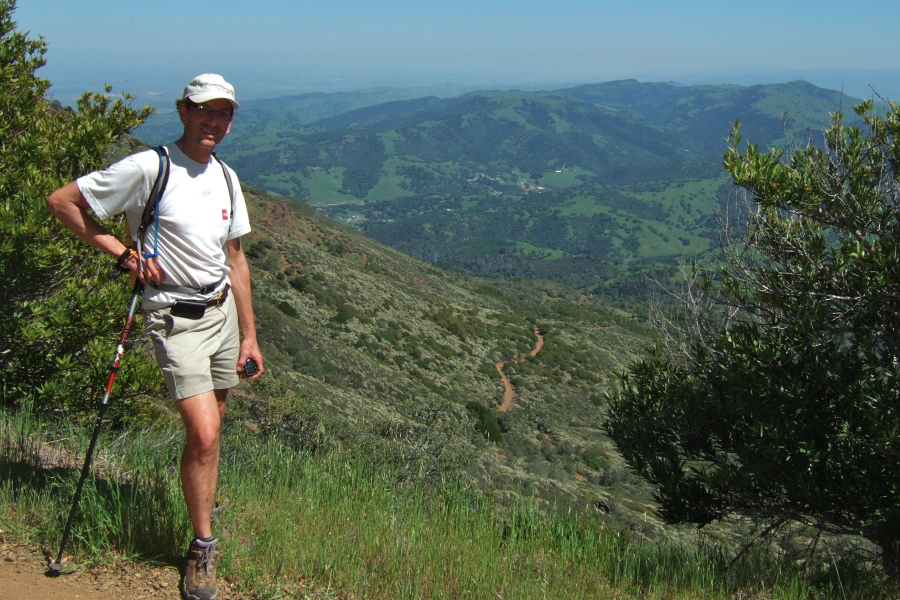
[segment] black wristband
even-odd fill
[[[125,272],[130,272],[130,268],[124,266],[124,263],[135,251],[130,248],[126,248],[123,252],[119,257],[117,261],[116,266],[120,271]]]

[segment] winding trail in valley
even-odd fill
[[[504,371],[506,365],[512,363],[523,363],[527,358],[519,358],[519,359],[503,361],[496,364],[495,367],[499,374],[504,388],[504,392],[503,401],[497,410],[500,412],[507,412],[512,408],[515,398],[515,391]],[[544,339],[540,332],[539,328],[535,326],[534,331],[537,340],[534,349],[530,352],[529,357],[534,357],[543,349]]]

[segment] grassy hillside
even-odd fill
[[[227,422],[223,442],[218,507],[213,518],[224,552],[218,563],[220,597],[271,600],[286,598],[364,598],[368,600],[473,599],[569,600],[573,598],[638,598],[798,600],[833,598],[868,600],[896,598],[896,586],[845,559],[830,557],[825,566],[800,564],[757,548],[730,561],[729,553],[708,544],[684,543],[670,539],[651,544],[630,530],[612,529],[587,515],[541,512],[526,501],[498,514],[492,501],[450,476],[433,485],[396,480],[393,473],[372,462],[371,455],[296,450],[283,435],[258,435]],[[101,436],[97,466],[102,475],[88,483],[63,564],[74,572],[63,579],[91,578],[91,588],[106,589],[112,580],[119,595],[171,596],[177,584],[189,519],[182,501],[176,467],[179,445],[170,432],[140,429]],[[42,544],[47,554],[57,547],[78,471],[59,459],[82,452],[90,429],[48,418],[38,423],[29,413],[0,410],[0,466],[6,485],[0,487],[0,524],[7,575],[21,567],[22,539]]]
[[[539,498],[546,506],[571,506],[618,526],[635,525],[655,536],[662,532],[656,519],[648,519],[650,491],[626,470],[601,429],[605,390],[629,361],[649,343],[648,333],[639,317],[606,307],[588,296],[557,284],[533,280],[481,280],[453,275],[407,257],[329,219],[303,203],[247,189],[255,230],[246,240],[246,251],[252,265],[259,330],[271,375],[296,394],[295,399],[261,405],[250,402],[246,419],[279,429],[306,445],[310,418],[350,445],[368,445],[378,457],[412,477],[439,477],[457,471],[505,505],[522,496]],[[524,358],[504,368],[517,394],[510,412],[497,412],[505,391],[495,364]],[[535,327],[545,342],[537,356],[529,356],[536,344]],[[296,414],[312,414],[305,421]]]
[[[752,550],[731,563],[736,542],[754,530],[749,522],[708,527],[701,532],[663,526],[657,517],[649,488],[625,469],[619,455],[601,431],[605,392],[624,365],[650,342],[642,317],[606,307],[591,297],[557,284],[535,280],[483,280],[446,273],[384,246],[298,202],[245,188],[255,230],[244,239],[251,264],[258,328],[269,371],[260,381],[238,387],[226,417],[216,526],[226,543],[220,573],[227,577],[229,593],[251,597],[480,598],[668,597],[689,598],[827,598],[848,586],[847,598],[890,598],[890,589],[859,567],[831,558],[839,575]],[[178,427],[158,426],[105,432],[95,464],[98,479],[87,486],[66,562],[114,569],[134,558],[177,566],[189,525],[177,482]],[[89,430],[65,421],[35,421],[27,409],[17,415],[0,412],[0,464],[9,484],[0,489],[0,520],[7,538],[30,537],[54,549],[78,473],[67,458],[83,451]],[[510,412],[498,412],[504,390],[496,364],[501,362],[515,394]],[[795,531],[778,549],[803,551],[804,531]]]
[[[384,246],[298,202],[245,188],[255,230],[244,239],[252,270],[258,329],[269,369],[261,381],[240,386],[230,400],[225,426],[216,528],[226,545],[219,568],[230,597],[465,598],[761,598],[888,598],[893,589],[861,568],[830,556],[828,568],[801,566],[761,550],[734,557],[732,542],[752,532],[751,524],[730,524],[698,531],[664,527],[657,517],[649,488],[629,472],[601,430],[605,391],[621,368],[650,342],[642,317],[608,308],[591,297],[557,284],[533,280],[483,280],[446,273]],[[65,563],[121,572],[132,560],[151,561],[156,568],[176,570],[189,526],[176,475],[180,440],[177,426],[156,426],[104,432],[73,532]],[[0,465],[6,485],[0,487],[1,539],[36,539],[54,553],[79,473],[72,459],[85,449],[90,427],[52,418],[36,421],[26,407],[21,413],[0,412]],[[504,389],[495,364],[507,361],[504,371],[516,393],[510,412],[498,413]],[[803,530],[777,548],[803,551]]]

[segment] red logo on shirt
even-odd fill
[[[222,209],[222,220],[228,220],[228,213],[227,209]]]

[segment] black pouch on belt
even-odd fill
[[[197,320],[203,317],[207,306],[206,302],[186,300],[178,300],[171,306],[170,314],[174,316]]]

